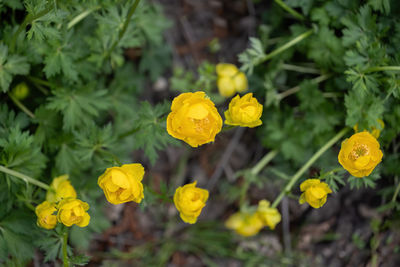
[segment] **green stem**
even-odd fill
[[[65,267],[69,267],[69,263],[67,250],[68,240],[68,228],[63,235],[63,244],[62,248],[63,254],[63,266]]]
[[[345,169],[342,167],[338,167],[336,168],[335,168],[325,173],[322,173],[324,174],[320,176],[319,179],[326,179],[324,178],[336,172],[342,171]]]
[[[10,44],[10,51],[13,52],[14,52],[15,46],[16,41],[20,33],[26,28],[28,24],[30,24],[35,20],[45,15],[50,12],[53,8],[53,4],[57,1],[50,1],[49,5],[46,8],[35,15],[29,14],[26,16],[23,22],[19,27],[12,37]]]
[[[272,150],[263,157],[251,170],[251,173],[254,175],[256,175],[277,155],[278,151],[276,150]]]
[[[308,31],[301,34],[287,43],[281,46],[274,50],[270,53],[266,55],[258,62],[256,63],[258,64],[262,63],[268,60],[284,51],[298,43],[305,39],[314,33],[314,29],[312,29]]]
[[[391,201],[392,202],[394,203],[396,201],[398,194],[400,190],[400,181],[397,186],[394,194]],[[397,175],[395,180],[397,181],[398,179]]]
[[[92,12],[97,10],[100,9],[100,6],[97,6],[90,9],[86,10],[78,15],[74,18],[68,23],[67,28],[68,29],[72,28],[74,26],[86,17],[92,13]]]
[[[108,57],[115,48],[124,35],[126,31],[129,24],[130,20],[136,9],[140,1],[141,0],[135,0],[134,4],[131,7],[128,13],[124,23],[123,27],[119,33],[118,39],[114,42],[110,49],[106,52],[105,57],[106,58]]]
[[[33,119],[35,118],[35,115],[24,105],[16,98],[10,93],[8,93],[8,95],[17,107],[18,107],[25,113],[30,117]]]
[[[250,171],[250,172],[252,175],[256,175],[277,155],[278,151],[276,150],[272,150],[265,155]],[[250,187],[250,183],[246,178],[242,186],[239,203],[240,207],[243,205],[246,198],[246,194],[249,187]]]
[[[280,100],[288,96],[297,93],[300,89],[300,85],[293,87],[277,95],[277,98]],[[331,74],[324,74],[322,75],[310,80],[311,84],[318,84],[328,79],[333,75]]]
[[[301,66],[288,64],[282,64],[282,68],[286,70],[294,71],[304,73],[316,74],[320,74],[321,73],[320,70],[313,68]]]
[[[118,140],[124,139],[124,138],[129,136],[135,133],[140,130],[140,127],[136,127],[126,132],[121,134],[118,136]]]
[[[104,154],[105,155],[110,156],[113,160],[114,161],[120,166],[122,166],[122,164],[118,157],[113,153],[109,151],[105,150],[101,148],[96,150],[97,151]]]
[[[400,71],[400,66],[380,66],[376,67],[372,67],[367,69],[364,73],[374,72],[385,71]]]
[[[54,87],[55,87],[55,85],[48,81],[43,80],[39,78],[31,76],[26,77],[31,81],[35,83],[43,85],[49,87],[49,88]]]
[[[0,165],[0,171],[4,173],[8,174],[21,179],[28,183],[30,183],[37,186],[42,188],[45,190],[49,190],[50,188],[48,185],[33,178],[26,175],[13,170],[12,170]]]
[[[275,2],[276,3],[285,10],[296,18],[300,20],[305,20],[305,17],[301,14],[290,7],[281,0],[274,0]]]
[[[296,172],[292,177],[288,184],[285,187],[278,196],[273,203],[271,207],[275,209],[286,193],[289,192],[297,181],[312,164],[325,152],[341,138],[345,135],[349,128],[344,128],[337,134],[332,138],[322,147]]]

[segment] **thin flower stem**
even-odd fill
[[[12,170],[0,165],[0,171],[4,173],[8,174],[21,179],[28,183],[38,186],[45,190],[49,190],[50,188],[48,185],[33,178],[26,175],[13,170]]]
[[[282,64],[282,68],[286,70],[294,71],[304,73],[316,74],[320,74],[321,72],[320,70],[313,68],[301,66],[289,64]]]
[[[323,154],[333,145],[349,131],[349,128],[344,128],[337,134],[332,138],[322,147],[296,172],[292,177],[288,184],[285,187],[278,196],[273,203],[271,207],[275,209],[286,193],[290,192],[290,191],[294,185],[297,181],[312,164]]]
[[[72,28],[73,27],[82,20],[93,12],[101,8],[99,7],[101,6],[97,6],[90,9],[86,10],[75,17],[68,23],[67,28],[68,29]]]
[[[129,24],[130,20],[136,9],[140,1],[141,0],[135,0],[134,4],[131,7],[128,13],[124,23],[123,27],[119,33],[118,38],[113,44],[110,49],[109,49],[105,55],[105,58],[107,58],[115,48],[124,35],[126,31]]]
[[[107,150],[105,150],[101,148],[97,150],[99,152],[104,154],[105,155],[110,156],[113,160],[114,161],[120,166],[122,166],[122,164],[119,158],[113,153]]]
[[[364,73],[374,72],[385,71],[400,71],[400,66],[380,66],[376,67],[372,67],[367,69]]]
[[[49,5],[46,8],[35,15],[29,14],[27,15],[22,23],[12,37],[10,44],[10,51],[14,53],[16,41],[20,33],[30,24],[35,20],[45,15],[50,12],[53,8],[57,1],[50,1]]]
[[[14,103],[14,104],[18,107],[25,113],[30,117],[33,119],[35,119],[35,115],[24,105],[16,98],[10,93],[8,93],[8,95],[10,98]]]
[[[278,151],[276,150],[272,150],[263,157],[251,170],[251,173],[254,175],[256,175],[277,155]]]
[[[305,39],[314,33],[314,29],[312,29],[308,31],[301,34],[287,43],[281,46],[274,50],[270,53],[266,55],[258,62],[256,63],[258,64],[262,63],[270,59],[284,51],[298,43]]]
[[[300,89],[300,85],[293,87],[292,88],[285,91],[277,95],[277,98],[280,100],[288,96],[297,93]],[[328,79],[333,75],[331,74],[324,74],[315,78],[310,81],[313,84],[318,84]]]
[[[394,203],[396,200],[400,190],[400,183],[399,181],[394,194],[391,201],[392,202]],[[397,175],[395,178],[396,182],[398,179]]]
[[[256,175],[277,155],[278,151],[276,150],[272,150],[265,155],[250,171],[250,172],[252,175]],[[242,207],[246,198],[246,194],[249,187],[250,187],[250,183],[246,178],[245,180],[241,190],[239,202],[240,207]]]
[[[67,250],[68,240],[68,228],[63,235],[63,244],[62,248],[63,254],[63,266],[65,267],[69,267],[69,263]]]
[[[275,2],[276,3],[285,10],[296,18],[300,20],[305,20],[305,17],[301,14],[290,7],[281,0],[274,0]]]

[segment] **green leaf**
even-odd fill
[[[7,92],[11,83],[12,79],[14,75],[24,75],[29,73],[30,67],[25,57],[17,55],[9,55],[7,46],[0,43],[0,87],[3,92]]]

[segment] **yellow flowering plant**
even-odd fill
[[[35,213],[37,217],[37,225],[43,228],[48,230],[52,229],[56,226],[57,222],[57,218],[56,213],[57,212],[56,205],[47,201],[45,201],[35,207]]]
[[[103,190],[106,197],[109,202],[113,204],[119,204],[132,201],[138,203],[140,203],[144,197],[143,192],[143,187],[142,180],[145,172],[143,166],[137,162],[133,164],[125,164],[120,167],[115,167],[107,168],[105,172],[98,178],[98,183],[99,187]]]
[[[261,229],[265,226],[263,220],[259,215],[257,212],[251,213],[238,212],[233,214],[226,220],[225,225],[227,228],[233,230],[238,234],[245,237],[248,237],[256,235]]]
[[[171,107],[171,111],[167,118],[167,130],[170,135],[176,138],[184,141],[193,147],[197,147],[215,140],[215,136],[222,130],[222,119],[217,110],[213,102],[208,98],[204,92],[199,91],[194,93],[182,93],[173,100]]]
[[[356,177],[362,177],[370,175],[376,166],[381,162],[383,155],[382,151],[380,149],[380,145],[376,138],[368,132],[361,132],[359,133],[353,134],[350,138],[346,139],[342,142],[340,151],[338,155],[338,160],[341,165],[352,175]]]
[[[80,227],[85,227],[89,224],[90,216],[87,212],[89,209],[89,204],[78,199],[68,198],[64,199],[58,204],[57,221],[63,224],[68,227],[71,227],[72,225],[76,225]]]
[[[229,104],[229,109],[225,113],[225,124],[230,125],[236,126],[247,127],[251,128],[259,126],[262,124],[261,117],[263,109],[263,106],[258,102],[256,98],[254,98],[252,93],[249,93],[241,97],[238,95],[233,98]]]
[[[204,189],[196,187],[197,181],[180,187],[176,189],[173,199],[175,205],[180,214],[181,219],[187,223],[192,224],[196,223],[197,219],[205,205],[207,200],[209,196],[209,192]]]
[[[240,93],[244,92],[248,90],[248,83],[246,75],[238,69],[235,65],[227,63],[220,63],[216,65],[216,72],[218,77],[217,80],[217,85],[220,95],[227,98],[232,96],[236,93]]]
[[[74,188],[71,184],[68,175],[63,175],[53,179],[52,183],[50,185],[50,190],[47,191],[46,198],[47,201],[55,203],[58,202],[63,199],[68,198],[76,198],[77,194]]]
[[[299,199],[299,203],[302,204],[306,202],[312,207],[317,209],[321,207],[326,203],[328,194],[332,193],[332,191],[329,187],[327,183],[323,182],[322,182],[318,179],[307,179],[306,181],[302,182],[300,186],[300,190],[303,192],[300,197]]]
[[[277,209],[270,206],[270,202],[266,200],[261,200],[258,205],[257,209],[257,213],[263,222],[264,225],[269,227],[272,230],[274,230],[276,225],[281,221],[281,215]]]

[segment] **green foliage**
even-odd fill
[[[163,42],[163,31],[172,24],[163,15],[159,5],[141,1],[134,13],[129,12],[136,1],[87,1],[7,0],[0,2],[0,89],[2,102],[0,106],[0,165],[48,184],[58,175],[68,174],[80,198],[89,203],[91,220],[89,228],[72,228],[70,242],[80,249],[87,249],[93,232],[100,232],[111,225],[103,214],[101,202],[95,201],[102,194],[97,185],[97,177],[107,168],[121,162],[131,162],[130,152],[135,148],[142,148],[151,161],[155,162],[159,150],[172,142],[165,129],[165,116],[169,109],[169,103],[157,104],[154,108],[149,103],[139,106],[138,95],[144,86],[144,79],[156,80],[170,64],[171,48]],[[33,257],[36,247],[45,252],[44,262],[53,261],[61,257],[63,229],[57,228],[52,231],[40,229],[36,224],[36,217],[32,209],[45,199],[43,190],[11,175],[0,172],[0,265],[22,266]],[[6,94],[19,82],[28,84],[29,96],[18,103]],[[72,265],[85,265],[89,259],[83,255],[75,255],[71,249],[69,260]],[[126,62],[124,48],[132,48],[140,52],[140,57],[133,62]],[[128,132],[135,128],[136,132]]]

